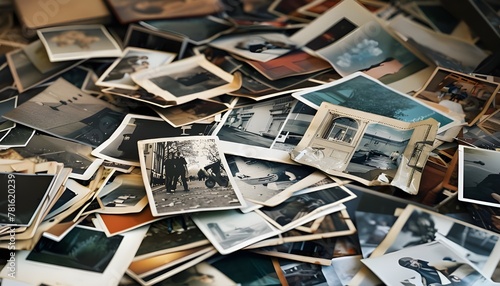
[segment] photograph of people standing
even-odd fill
[[[176,151],[172,160],[173,166],[173,179],[172,184],[170,190],[170,192],[175,192],[179,179],[179,177],[181,181],[184,189],[184,191],[188,192],[189,191],[186,177],[187,177],[188,172],[186,159],[177,151],[177,153]]]

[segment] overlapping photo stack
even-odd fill
[[[465,20],[457,17],[441,1],[389,1],[357,0],[251,1],[201,0],[169,1],[96,0],[84,7],[74,1],[54,1],[48,6],[40,1],[1,1],[0,40],[0,191],[0,246],[3,260],[2,285],[234,285],[490,285],[500,280],[499,161],[498,79],[494,73],[478,73],[492,53],[490,42],[482,43]],[[484,2],[475,13],[490,15],[499,6]]]

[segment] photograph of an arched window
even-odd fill
[[[323,136],[323,139],[330,141],[339,141],[341,142],[352,143],[355,135],[358,129],[358,123],[354,120],[350,118],[344,117],[339,117],[337,118],[333,118],[329,126]]]

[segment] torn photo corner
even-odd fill
[[[437,121],[431,118],[426,120],[409,123],[343,107],[324,102],[320,107],[301,141],[290,154],[292,160],[302,164],[315,167],[330,175],[349,178],[367,185],[393,185],[410,194],[417,194],[423,169],[436,135],[438,126]]]

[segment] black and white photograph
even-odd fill
[[[198,55],[154,68],[136,72],[131,75],[132,80],[149,92],[158,95],[175,104],[182,104],[197,99],[205,99],[212,98],[239,89],[241,85],[241,80],[240,76],[229,74],[216,65],[208,61],[204,55]]]
[[[382,241],[384,239],[397,218],[395,215],[387,214],[373,213],[361,211],[356,211],[355,215],[358,234],[360,244],[363,258],[368,258],[371,254],[371,253]]]
[[[119,96],[138,101],[162,108],[173,106],[171,102],[167,100],[162,97],[148,92],[144,89],[140,87],[136,90],[134,90],[112,87],[104,88],[102,90],[103,93],[113,95]]]
[[[229,52],[248,59],[263,62],[269,61],[296,49],[298,46],[291,41],[285,34],[266,32],[264,33],[260,33],[237,35],[223,36],[209,43],[210,46]]]
[[[275,161],[290,162],[289,156],[287,151],[275,150],[271,150],[274,142],[279,137],[283,125],[297,100],[287,95],[266,100],[243,105],[237,107],[226,113],[222,120],[214,131],[214,135],[216,135],[220,138],[224,152],[237,155]]]
[[[297,165],[283,163],[244,157],[233,155],[225,155],[232,175],[235,179],[237,185],[242,194],[245,199],[255,203],[264,203],[270,200],[275,196],[281,193],[286,189],[296,183],[306,178],[315,171],[315,169]]]
[[[92,150],[92,155],[109,161],[127,165],[140,166],[139,157],[137,149],[137,141],[141,140],[166,137],[191,136],[207,135],[212,125],[202,124],[196,124],[186,125],[176,128],[158,117],[133,114],[127,114],[121,123],[110,137],[96,148]]]
[[[282,259],[283,260],[279,260],[280,268],[283,272],[285,278],[288,285],[297,285],[302,283],[313,286],[328,286],[328,282],[332,283],[339,282],[336,278],[335,281],[331,281],[331,277],[327,277],[327,274],[323,273],[323,266],[321,265],[306,263]],[[329,284],[334,285],[336,284]]]
[[[16,108],[17,104],[17,96],[15,96],[8,99],[2,100],[0,100],[0,132],[8,130],[13,128],[16,126],[15,122],[9,121],[2,117],[1,116],[7,112],[12,110]]]
[[[148,202],[145,188],[140,174],[119,174],[106,183],[99,193],[97,198],[101,203],[104,208],[97,211],[100,213],[137,213],[147,206]]]
[[[428,118],[432,118],[439,122],[438,134],[462,123],[438,109],[430,106],[406,94],[389,87],[374,79],[362,73],[354,73],[354,74],[321,86],[292,94],[296,98],[312,107],[317,109],[323,101],[338,105],[395,119],[407,122],[417,122]]]
[[[78,25],[74,26],[66,26],[46,28],[37,30],[37,34],[45,47],[48,55],[51,62],[55,62],[82,59],[86,59],[92,57],[119,57],[122,53],[121,48],[103,25]]]
[[[25,147],[31,139],[35,133],[34,129],[22,125],[18,125],[14,128],[10,129],[8,133],[5,137],[0,140],[0,149],[14,148],[19,147]]]
[[[0,179],[5,188],[2,188],[2,192],[3,198],[0,203],[1,204],[0,215],[0,222],[2,225],[23,226],[28,226],[31,224],[45,202],[55,180],[55,176],[46,174],[33,174],[11,173],[7,173],[1,172]],[[13,207],[15,211],[11,211]]]
[[[25,147],[20,147],[13,149],[25,158],[31,158],[39,162],[54,161],[64,163],[65,167],[72,168],[71,178],[85,180],[89,180],[104,160],[91,156],[92,149],[90,146],[42,134],[35,134]]]
[[[193,221],[221,254],[228,254],[236,251],[261,240],[281,233],[261,216],[253,212],[243,214],[237,210],[225,210],[223,211],[209,212],[202,215],[196,213],[192,215]]]
[[[222,102],[214,100],[209,100],[195,99],[195,100],[179,105],[166,108],[154,108],[157,114],[167,122],[175,127],[180,127],[201,121],[208,118],[213,117],[222,113],[228,109],[228,105]]]
[[[500,191],[498,188],[500,181],[500,152],[493,150],[489,150],[461,145],[459,146],[458,177],[458,182],[459,200],[473,203],[495,207],[500,207]]]
[[[442,68],[437,68],[422,89],[414,97],[442,105],[460,116],[470,126],[479,121],[482,115],[486,112],[493,101],[500,88],[500,84],[495,82],[485,80],[465,74]]]
[[[122,56],[115,61],[99,78],[96,83],[96,85],[104,87],[117,87],[119,88],[136,90],[138,87],[130,77],[130,74],[145,69],[154,68],[172,62],[177,54],[146,49],[130,47],[127,47],[123,52]]]
[[[5,114],[4,117],[13,121],[50,134],[65,139],[96,147],[106,140],[114,131],[118,126],[125,115],[123,114],[121,109],[85,93],[64,79],[60,78],[40,93],[36,95],[20,105],[15,109]]]
[[[436,121],[431,118],[416,122],[409,123],[328,103],[323,102],[308,128],[304,137],[290,154],[293,161],[317,168],[330,175],[344,177],[358,181],[366,185],[394,185],[411,194],[418,194],[420,179],[425,163],[432,147],[426,142],[432,142],[436,135],[438,126]]]
[[[429,211],[415,206],[409,205],[400,215],[387,235],[380,245],[373,251],[371,257],[376,257],[384,254],[435,241],[442,239],[446,239],[453,247],[454,251],[471,262],[474,266],[483,271],[489,278],[500,260],[500,254],[492,255],[495,248],[498,247],[499,235],[495,233],[451,217]]]
[[[231,173],[225,158],[219,148],[217,136],[193,136],[187,137],[161,138],[138,141],[141,170],[146,188],[151,209],[154,216],[160,216],[170,214],[187,213],[241,208],[246,205]]]
[[[410,286],[419,285],[429,286],[434,285],[491,285],[495,283],[488,279],[472,265],[457,254],[443,242],[436,241],[421,245],[410,247],[388,254],[374,258],[363,259],[362,262],[380,278],[387,285],[406,285]]]
[[[49,285],[60,284],[85,285],[89,283],[96,285],[117,285],[121,277],[116,275],[117,271],[124,274],[148,228],[142,228],[130,231],[122,235],[107,237],[103,231],[84,226],[76,226],[59,242],[42,237],[32,250],[24,250],[16,252],[17,268],[16,278],[32,285],[44,284]],[[1,274],[8,271],[4,268]]]
[[[135,255],[134,260],[139,260],[152,257],[163,254],[184,250],[209,244],[210,243],[204,234],[202,233],[189,216],[183,214],[169,217],[153,222],[149,227],[145,237]]]

